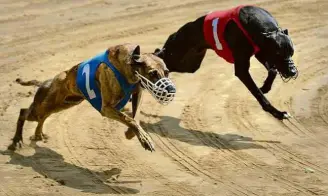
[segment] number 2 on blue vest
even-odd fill
[[[84,74],[86,78],[85,82],[87,93],[90,99],[92,99],[96,98],[96,94],[95,94],[94,90],[90,89],[90,65],[88,64],[86,64],[83,68],[82,74]]]

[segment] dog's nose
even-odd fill
[[[291,77],[295,77],[293,76],[297,75],[298,72],[294,64],[292,63],[290,64],[289,65],[289,74],[287,74]]]
[[[290,57],[290,59],[288,59],[288,74],[291,78],[292,77],[296,76],[298,72],[296,66],[295,66],[293,61]]]
[[[297,69],[295,67],[291,67],[293,68],[290,68],[290,74],[292,77],[296,75],[297,73]]]
[[[174,86],[170,85],[171,86],[167,86],[166,89],[168,93],[176,93],[176,90]]]

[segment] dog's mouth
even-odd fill
[[[154,83],[149,80],[145,77],[140,74],[136,71],[136,75],[140,80],[141,86],[149,92],[160,104],[165,105],[166,105],[172,101],[173,101],[174,98],[176,93],[176,89],[174,84],[169,78],[165,77],[164,77],[160,79]]]
[[[283,69],[277,67],[277,69],[283,81],[286,82],[290,81],[292,79],[296,80],[299,74],[298,70],[291,59],[286,59],[283,61],[283,65],[287,65],[283,67],[285,68]]]
[[[295,76],[288,76],[288,75],[278,71],[279,75],[280,75],[282,80],[286,83],[290,81],[292,79],[296,80],[297,76],[298,78],[298,74]]]
[[[296,67],[292,68],[295,70],[291,72],[282,72],[278,70],[278,72],[282,79],[285,83],[289,82],[291,79],[296,80],[299,74],[298,75],[298,71]]]

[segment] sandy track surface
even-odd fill
[[[0,83],[0,187],[0,195],[92,195],[96,194],[163,195],[239,195],[268,195],[273,196],[328,195],[328,70],[327,66],[328,48],[328,0],[269,0],[243,1],[267,8],[276,18],[282,27],[287,27],[294,42],[296,51],[295,59],[300,72],[299,78],[286,84],[277,78],[272,91],[266,96],[278,108],[289,112],[295,117],[288,121],[278,121],[263,111],[256,101],[238,79],[234,76],[233,67],[217,57],[212,51],[208,52],[200,70],[194,74],[171,74],[179,90],[173,103],[164,107],[156,103],[148,93],[144,95],[140,118],[143,127],[151,134],[156,146],[156,153],[145,152],[136,139],[129,141],[124,138],[125,126],[102,117],[86,102],[69,110],[51,116],[46,122],[44,130],[50,137],[46,142],[30,143],[28,138],[34,133],[35,123],[25,123],[23,148],[14,153],[8,153],[6,149],[14,133],[19,109],[29,105],[36,91],[35,87],[23,87],[13,82],[16,78],[44,80],[102,51],[108,46],[128,42],[139,43],[143,51],[150,52],[163,44],[167,37],[185,23],[211,10],[228,8],[237,5],[238,1],[198,0],[179,0],[99,1],[0,0]],[[251,72],[260,86],[266,75],[265,69],[253,58]]]

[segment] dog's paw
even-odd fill
[[[148,150],[152,152],[155,151],[154,145],[152,140],[149,135],[144,135],[140,134],[138,138],[141,144],[145,149],[146,150]]]
[[[154,145],[152,141],[146,140],[143,142],[143,148],[144,146],[145,150],[149,150],[151,152],[155,151]]]
[[[293,117],[287,112],[283,112],[283,119],[288,119]]]
[[[17,150],[16,149],[16,144],[12,143],[13,144],[9,145],[7,149],[13,151]]]
[[[128,128],[128,129],[125,133],[125,135],[126,139],[131,140],[135,135],[134,131],[130,128]]]
[[[21,148],[22,146],[21,142],[13,142],[13,143],[9,145],[7,149],[13,151],[14,151],[18,148],[17,147]]]
[[[49,139],[49,136],[46,134],[42,133],[42,139],[47,140]]]
[[[18,148],[17,147],[21,148],[22,146],[23,141],[22,137],[18,136],[20,137],[16,137],[16,136],[11,140],[13,140],[12,144],[9,145],[7,149],[13,151],[14,151]]]
[[[30,140],[33,141],[42,141],[43,139],[42,135],[34,135],[30,137]]]
[[[288,119],[292,117],[288,112],[276,112],[272,114],[273,116],[279,120],[281,120]]]

